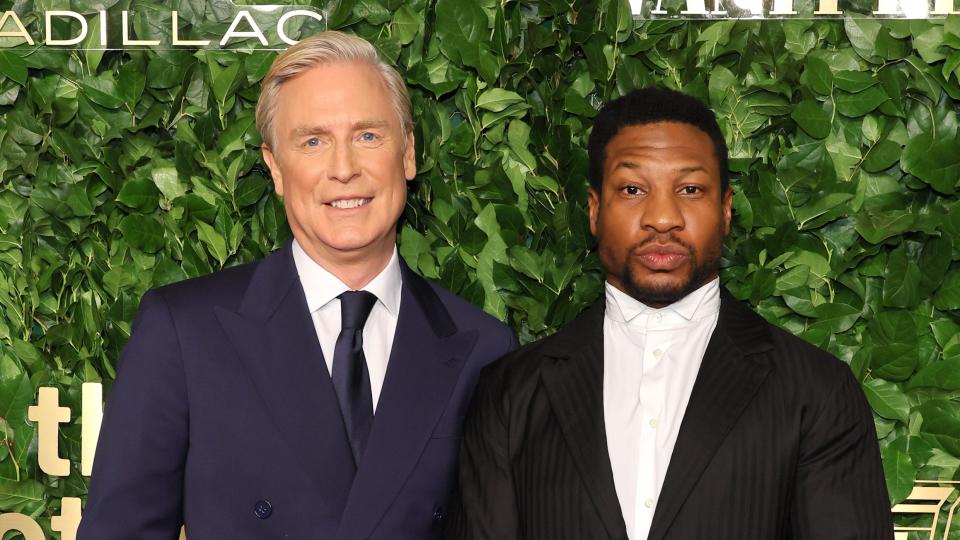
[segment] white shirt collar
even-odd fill
[[[667,314],[672,313],[678,315],[688,322],[701,319],[706,316],[715,315],[719,312],[720,303],[719,276],[692,292],[678,301],[662,308],[654,308],[646,305],[613,286],[609,282],[605,282],[607,314],[619,322],[628,323],[640,315]]]
[[[346,284],[307,255],[296,239],[292,246],[295,265],[305,293],[308,308],[311,313],[321,308],[344,292],[351,290]],[[402,280],[397,248],[394,246],[393,254],[385,268],[365,286],[361,290],[373,293],[390,314],[396,316],[400,306]]]

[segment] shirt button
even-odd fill
[[[658,422],[657,418],[653,418],[649,420],[649,425],[652,429],[656,429],[658,426]]]
[[[662,320],[662,314],[658,313],[655,315],[655,319],[658,323],[659,322]]]
[[[652,508],[654,504],[654,500],[649,498],[644,501],[644,506],[649,509],[650,508]]]
[[[269,518],[272,514],[272,506],[270,502],[265,500],[260,500],[255,503],[254,509],[254,513],[257,517],[261,519],[265,519]]]
[[[653,351],[653,356],[657,359],[659,360],[662,356],[663,355],[663,351],[661,349],[657,349]]]

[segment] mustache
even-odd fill
[[[681,246],[688,254],[696,254],[696,249],[692,246],[678,237],[672,232],[667,233],[653,233],[632,246],[628,252],[632,255],[639,255],[639,252],[644,248],[652,244]]]

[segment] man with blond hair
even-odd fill
[[[80,540],[170,540],[184,523],[189,540],[291,539],[390,540],[439,538],[454,475],[463,415],[481,367],[515,347],[515,337],[501,322],[412,272],[397,255],[396,230],[416,168],[411,104],[403,80],[365,40],[339,32],[326,32],[302,41],[279,56],[264,79],[256,121],[263,138],[263,154],[284,207],[295,240],[261,261],[151,291],[144,296],[107,403]]]

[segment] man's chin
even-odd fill
[[[690,292],[684,287],[645,287],[632,284],[628,293],[633,298],[647,305],[654,307],[659,307],[672,304],[680,300]]]
[[[697,287],[692,285],[692,277],[688,273],[684,275],[672,275],[672,273],[657,273],[649,276],[638,276],[628,275],[625,281],[626,291],[631,297],[649,306],[658,307],[665,306],[677,302]]]

